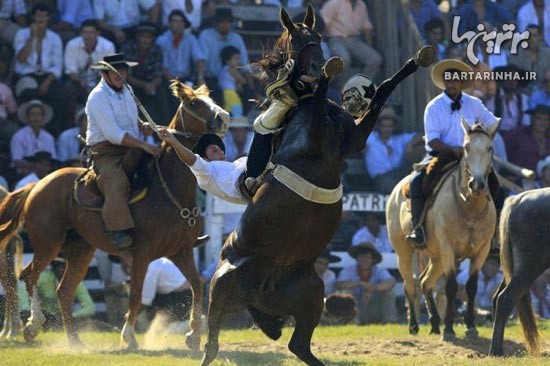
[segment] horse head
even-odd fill
[[[467,173],[467,186],[470,194],[474,194],[478,195],[485,191],[488,186],[487,182],[487,178],[492,166],[493,152],[493,140],[501,120],[497,118],[497,122],[487,128],[478,122],[471,127],[462,116],[461,121],[461,125],[465,133],[463,145],[464,155],[463,160],[466,175]]]
[[[307,10],[302,23],[294,23],[283,7],[280,11],[280,21],[284,28],[284,31],[277,43],[283,46],[284,62],[292,58],[295,62],[295,66],[293,74],[292,83],[299,94],[305,87],[304,83],[313,83],[319,79],[321,75],[321,69],[325,62],[320,43],[322,38],[318,32],[314,30],[316,18],[312,5],[308,5]]]
[[[196,138],[205,133],[214,133],[220,136],[224,136],[229,126],[230,118],[229,113],[215,103],[209,96],[209,90],[206,85],[202,85],[195,89],[178,80],[172,80],[170,85],[173,95],[180,99],[180,103],[175,117],[171,122],[169,127],[180,132],[180,134]]]

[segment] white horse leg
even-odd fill
[[[125,323],[121,332],[121,344],[126,345],[128,349],[135,349],[139,348],[135,333],[135,327],[129,323],[128,319],[126,319]]]
[[[24,329],[24,336],[27,341],[33,340],[37,336],[39,331],[46,320],[42,310],[39,298],[38,291],[36,286],[34,286],[32,291],[31,302],[31,314]]]

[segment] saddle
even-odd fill
[[[439,190],[444,179],[459,163],[454,155],[449,153],[441,153],[424,166],[415,166],[415,170],[425,170],[425,176],[422,183],[422,189],[424,197],[428,198],[433,195],[435,196]],[[410,199],[410,181],[407,181],[403,187],[402,192],[403,196]]]
[[[98,173],[92,164],[88,169],[83,172],[75,179],[73,189],[73,197],[78,205],[88,210],[97,211],[101,211],[104,204],[104,198],[97,185]],[[154,173],[154,160],[149,154],[142,154],[137,167],[134,172],[128,174],[131,190],[128,200],[129,205],[136,203],[142,200],[146,197],[151,180]]]

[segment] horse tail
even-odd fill
[[[36,183],[31,183],[22,188],[11,193],[0,203],[0,250],[4,250],[9,241],[17,232],[23,221],[23,208],[28,196],[34,187]]]
[[[529,289],[525,294],[520,297],[516,305],[524,339],[528,354],[534,356],[540,355],[540,336],[536,325],[534,309],[533,310]],[[501,218],[499,230],[499,236],[501,247],[501,265],[504,275],[506,283],[510,282],[513,273],[514,267],[511,238],[510,237],[510,220],[512,208],[521,200],[516,197],[508,199],[501,213]]]

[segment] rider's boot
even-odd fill
[[[406,239],[413,244],[416,248],[421,249],[425,248],[425,234],[423,225],[421,221],[421,218],[425,203],[425,199],[422,190],[422,180],[425,173],[421,172],[419,173],[415,173],[411,181],[411,218],[413,229],[410,234],[406,236]]]

